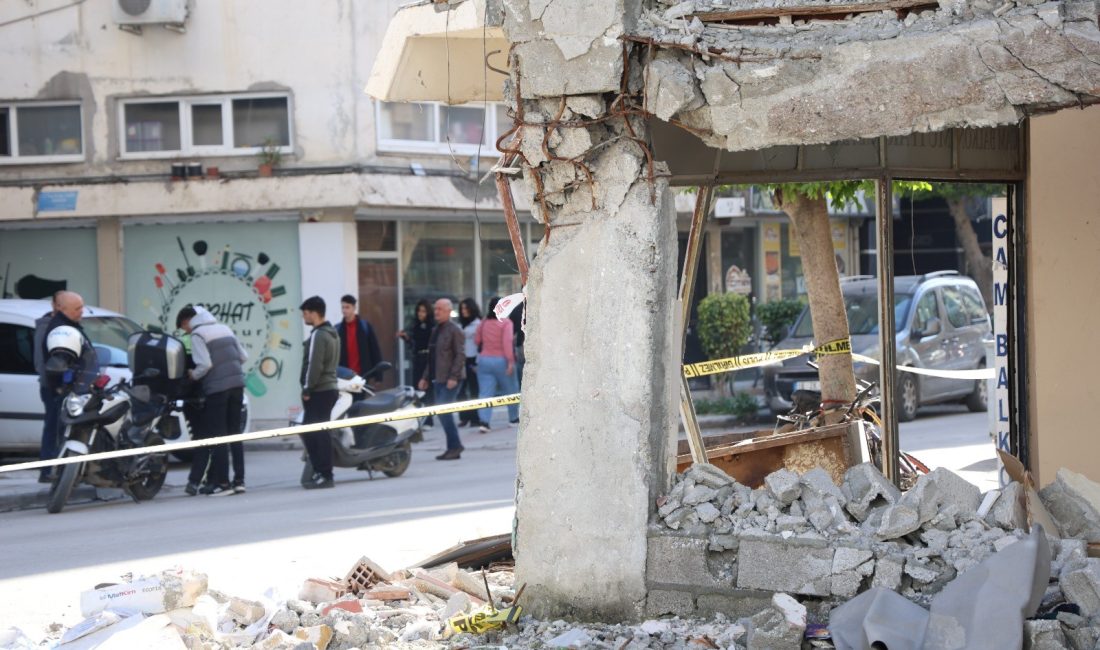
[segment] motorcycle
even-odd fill
[[[60,458],[117,450],[160,445],[174,434],[168,423],[175,422],[174,412],[183,406],[152,392],[148,386],[118,382],[107,389],[108,377],[102,374],[93,385],[89,393],[68,395],[63,401],[61,420],[65,432]],[[48,513],[58,513],[63,509],[75,485],[80,481],[96,487],[121,488],[137,502],[153,499],[163,485],[167,472],[166,454],[160,453],[63,465],[51,485],[47,503]],[[154,371],[148,371],[144,376],[150,378]]]
[[[412,418],[398,421],[335,429],[328,432],[332,439],[334,467],[354,468],[364,471],[373,479],[373,472],[380,472],[389,477],[398,477],[405,472],[411,461],[411,444],[419,429],[419,419]],[[402,410],[411,410],[419,406],[424,393],[406,385],[376,392],[368,386],[366,380],[349,369],[340,367],[338,371],[337,388],[339,395],[331,414],[331,420],[354,418]],[[304,465],[301,478],[303,485],[313,477],[313,468],[307,453],[303,452]],[[392,369],[392,363],[382,362],[364,374],[373,376]],[[300,413],[291,424],[300,425],[304,415]],[[367,395],[364,399],[354,399],[359,394]]]
[[[185,401],[176,399],[185,371],[185,357],[182,343],[173,337],[150,332],[137,332],[128,339],[128,357],[132,380],[123,379],[112,385],[110,375],[100,374],[85,393],[72,392],[63,399],[60,420],[63,430],[63,441],[59,457],[70,457],[117,450],[157,446],[182,435],[178,414],[184,407]],[[107,460],[71,463],[61,466],[52,483],[47,502],[47,512],[56,514],[63,509],[75,485],[80,481],[96,487],[120,488],[136,501],[150,500],[160,491],[167,473],[167,461],[165,453],[152,453]],[[61,354],[57,361],[72,357]]]

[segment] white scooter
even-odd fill
[[[334,467],[351,467],[367,471],[373,479],[373,472],[378,471],[390,477],[397,477],[405,472],[411,460],[411,443],[420,426],[420,418],[411,418],[384,423],[331,430]],[[347,368],[339,368],[337,382],[339,395],[331,414],[332,421],[418,408],[424,393],[406,385],[376,392],[367,385],[366,380]],[[313,468],[307,455],[303,453],[304,466],[301,480],[305,484],[313,475]],[[389,362],[381,362],[366,373],[370,377],[393,368]],[[304,414],[300,413],[291,424],[301,424]],[[368,396],[364,399],[355,401],[355,396],[362,393]]]

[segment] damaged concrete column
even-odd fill
[[[624,65],[622,34],[626,17],[638,11],[634,3],[617,0],[505,0],[505,28],[514,47],[512,84],[504,94],[514,98],[517,86],[522,100],[514,109],[521,126],[512,145],[531,194],[535,216],[547,226],[529,275],[523,418],[518,451],[516,583],[527,583],[524,605],[540,616],[571,615],[586,618],[629,619],[639,617],[645,602],[646,528],[654,498],[665,488],[673,452],[677,362],[674,300],[676,241],[674,208],[660,167],[650,160],[644,121],[631,114],[621,93]],[[629,87],[640,93],[640,74]]]

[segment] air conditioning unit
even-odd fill
[[[112,0],[113,6],[113,18],[115,23],[124,26],[135,26],[160,24],[181,25],[186,21],[188,14],[187,0]]]

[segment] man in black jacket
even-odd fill
[[[60,414],[64,397],[70,392],[87,393],[99,370],[97,354],[79,323],[83,315],[84,303],[81,295],[70,291],[61,291],[54,295],[53,305],[54,309],[44,327],[36,320],[36,340],[35,365],[39,371],[40,395],[45,407],[45,419],[40,451],[40,460],[55,459],[59,453],[60,431]],[[62,374],[51,372],[47,364],[50,358],[47,342],[52,331],[63,326],[74,328],[80,335],[80,355],[71,368]],[[40,471],[39,482],[47,483],[52,481],[49,468]]]
[[[377,381],[381,379],[379,374],[369,377],[363,375],[383,360],[379,344],[372,326],[357,314],[355,297],[349,294],[341,297],[341,310],[343,318],[336,328],[340,341],[339,365],[350,369],[358,375],[370,381]]]
[[[330,420],[332,410],[338,398],[337,365],[339,354],[339,338],[334,328],[325,318],[326,304],[318,295],[305,300],[300,307],[304,323],[313,328],[304,346],[301,376],[302,398],[304,413],[303,424],[321,423]],[[334,488],[333,469],[333,452],[330,432],[320,431],[300,435],[314,470],[313,476],[301,484],[305,489]]]

